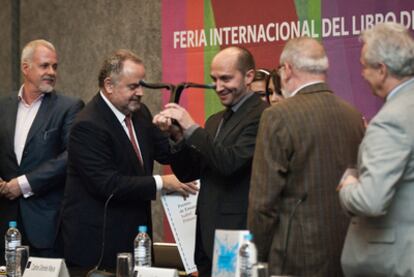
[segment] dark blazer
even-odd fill
[[[201,227],[197,235],[202,241],[205,253],[212,259],[215,229],[246,229],[248,197],[252,161],[257,131],[261,113],[268,106],[258,95],[254,94],[248,98],[230,118],[221,129],[216,139],[214,139],[224,111],[212,115],[207,121],[204,128],[197,128],[191,136],[185,140],[186,147],[182,151],[186,151],[185,159],[173,162],[172,167],[175,174],[183,181],[188,181],[200,178],[201,184],[197,206],[197,219]],[[196,251],[202,246],[196,243]]]
[[[341,210],[336,191],[336,187],[345,169],[356,162],[358,148],[364,133],[363,123],[359,112],[331,92],[325,83],[319,83],[302,88],[295,97],[289,98],[265,111],[261,119],[254,159],[249,202],[248,225],[253,234],[258,250],[258,259],[269,263],[269,272],[272,276],[281,274],[289,218],[295,205],[299,205],[292,219],[287,256],[284,274],[299,276],[341,276],[340,256],[349,220]],[[306,194],[307,198],[301,204],[297,203]]]
[[[117,252],[133,252],[133,243],[139,225],[147,225],[151,235],[151,200],[156,199],[156,184],[152,175],[154,159],[162,163],[168,162],[169,156],[169,145],[168,138],[152,123],[151,115],[147,107],[142,104],[140,109],[134,114],[132,118],[144,163],[144,169],[140,164],[129,139],[121,124],[99,94],[90,101],[76,119],[71,132],[68,149],[68,163],[67,184],[64,197],[63,230],[65,257],[70,264],[85,267],[91,267],[97,264],[101,252],[103,223],[104,205],[110,195],[114,194],[108,205],[105,244],[105,253],[102,264],[104,268],[115,268]]]
[[[25,174],[35,195],[28,198],[20,197],[16,200],[10,200],[0,197],[0,234],[4,234],[8,227],[8,220],[19,220],[18,211],[24,227],[26,238],[35,248],[53,248],[57,228],[57,221],[63,195],[65,181],[67,157],[67,142],[69,135],[69,130],[77,112],[83,107],[83,101],[51,92],[46,94],[29,131],[20,165],[18,165],[14,150],[14,139],[16,118],[18,106],[17,93],[12,96],[0,100],[0,122],[2,130],[0,134],[0,177],[7,181],[21,175]],[[0,244],[0,253],[3,253],[4,244]]]

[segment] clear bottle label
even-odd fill
[[[145,258],[146,256],[146,250],[144,246],[140,246],[136,247],[134,252],[135,256],[136,257],[141,258]]]
[[[14,249],[18,246],[21,246],[21,242],[18,240],[11,240],[13,241],[9,241],[7,247],[9,249]]]

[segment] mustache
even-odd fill
[[[47,81],[55,81],[56,79],[56,77],[54,76],[49,76],[51,75],[42,77],[42,80]]]
[[[130,99],[130,101],[140,101],[141,100],[141,96],[132,96]]]

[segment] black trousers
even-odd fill
[[[196,237],[195,252],[194,256],[198,271],[198,276],[201,277],[211,277],[212,267],[212,262],[211,258],[207,255],[204,249],[201,237],[201,233],[199,220],[197,220],[196,229]]]

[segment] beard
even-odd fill
[[[134,97],[128,104],[128,109],[130,112],[134,112],[140,109],[141,105],[141,98],[139,97]]]
[[[39,86],[39,90],[43,93],[49,93],[53,91],[54,90],[55,80],[56,80],[55,77],[51,76],[46,76],[42,78],[42,81],[51,81],[52,83],[53,84],[44,83],[42,82]]]
[[[43,93],[49,93],[53,91],[54,90],[54,86],[52,85],[47,84],[43,84],[39,86],[39,90]]]

